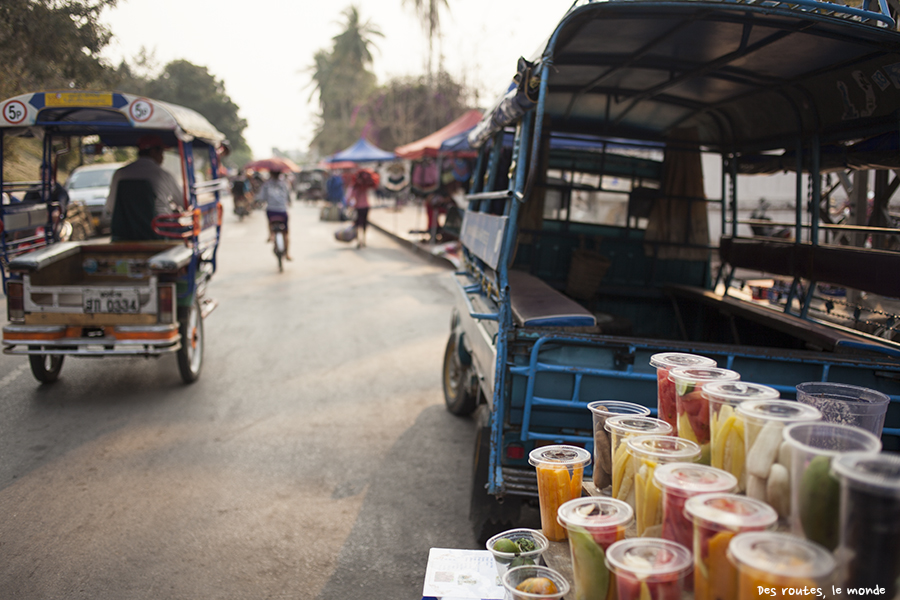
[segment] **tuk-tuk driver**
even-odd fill
[[[133,162],[117,170],[112,177],[105,209],[107,215],[113,216],[121,182],[143,181],[148,182],[154,196],[152,221],[153,216],[178,212],[178,202],[183,196],[183,191],[171,173],[162,168],[165,144],[159,135],[144,135],[137,141],[138,158]],[[115,218],[113,220],[112,238],[123,237],[117,234]],[[135,235],[125,235],[124,239],[135,239]],[[150,222],[145,224],[145,230],[150,231]]]

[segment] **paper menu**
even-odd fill
[[[500,582],[497,568],[492,554],[486,550],[470,550],[430,548],[423,590],[423,598],[433,598],[447,600],[462,599],[503,600],[505,596],[504,589]]]

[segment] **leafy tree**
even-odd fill
[[[134,86],[129,89],[121,87],[122,91],[137,93],[190,108],[200,113],[225,135],[231,144],[233,151],[226,163],[236,166],[248,162],[252,155],[242,134],[247,125],[246,120],[238,116],[239,107],[228,96],[223,82],[215,78],[206,67],[195,65],[185,60],[176,60],[167,64],[157,78],[144,83],[129,65],[120,66],[119,71],[123,84],[128,83]]]
[[[111,34],[98,20],[103,8],[116,6],[117,0],[3,0],[0,4],[0,98],[40,89],[79,88],[102,87],[107,71],[98,54],[109,42]]]
[[[318,149],[321,154],[331,154],[349,145],[358,138],[363,127],[363,121],[357,118],[359,108],[375,85],[376,77],[369,69],[373,60],[370,48],[374,48],[373,37],[384,37],[379,29],[368,21],[361,21],[358,7],[352,6],[343,11],[344,30],[334,38],[331,50],[321,49],[315,53],[310,71],[314,94],[318,92],[320,109],[318,126],[311,145]]]

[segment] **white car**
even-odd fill
[[[110,224],[110,216],[104,214],[104,208],[109,191],[111,179],[116,170],[128,163],[118,162],[116,163],[100,163],[76,167],[69,176],[64,187],[68,193],[70,202],[77,201],[85,205],[91,217],[95,229],[102,232],[108,229]]]

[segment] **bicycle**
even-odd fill
[[[273,221],[271,224],[274,240],[273,246],[273,250],[278,262],[278,266],[279,272],[283,272],[283,261],[286,254],[285,233],[287,229],[287,224],[282,221]]]

